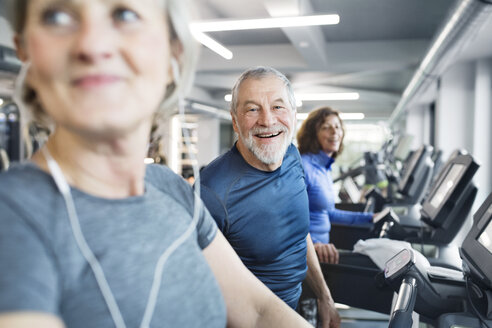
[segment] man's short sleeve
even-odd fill
[[[201,185],[201,197],[206,207],[210,213],[217,224],[217,225],[224,235],[226,235],[228,230],[228,221],[226,208],[215,192],[215,191],[202,184]]]
[[[0,296],[0,312],[25,311],[38,311],[58,314],[59,287],[57,271],[52,254],[47,250],[45,245],[33,226],[29,224],[18,215],[8,206],[0,203],[0,269]]]
[[[198,243],[201,249],[204,249],[212,242],[216,235],[217,231],[217,226],[213,219],[201,200],[199,203],[201,208],[200,213],[200,217],[197,225]]]

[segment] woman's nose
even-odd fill
[[[114,32],[109,23],[102,20],[93,19],[87,19],[82,21],[74,43],[73,52],[75,57],[80,61],[93,63],[102,59],[106,59],[112,56],[114,49]]]

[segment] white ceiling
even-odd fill
[[[202,47],[196,78],[195,87],[189,98],[226,110],[228,105],[223,99],[241,72],[249,67],[261,65],[272,66],[284,73],[293,83],[295,90],[305,92],[338,91],[355,91],[360,93],[360,99],[356,101],[306,102],[298,111],[305,112],[317,106],[328,105],[346,112],[364,112],[367,118],[376,120],[387,119],[395,107],[402,93],[427,50],[431,40],[442,23],[447,20],[447,16],[455,1],[451,0],[244,0],[194,0],[195,10],[202,20],[261,18],[277,16],[311,15],[336,13],[340,15],[340,24],[332,26],[292,28],[244,31],[215,32],[207,34],[229,48],[234,54],[233,60],[226,60],[208,49]],[[463,58],[470,59],[487,56],[492,57],[492,22],[489,22],[476,39],[463,53]],[[4,22],[0,16],[0,44],[9,45],[11,36]]]
[[[275,16],[327,14],[336,13],[340,15],[340,24],[331,26],[241,31],[215,32],[207,34],[234,52],[233,60],[226,60],[204,47],[202,51],[196,78],[196,86],[206,91],[210,98],[201,100],[226,109],[227,103],[222,99],[230,89],[241,72],[249,67],[260,65],[272,66],[285,73],[292,82],[296,91],[305,92],[328,91],[355,91],[360,93],[360,100],[354,101],[306,102],[298,112],[306,112],[318,106],[328,105],[346,112],[364,112],[368,119],[385,121],[393,111],[410,79],[426,53],[432,39],[443,23],[448,20],[448,14],[455,4],[453,0],[253,0],[246,1],[233,0],[200,0],[197,9],[203,20],[261,18]],[[469,58],[480,56],[492,56],[492,44],[491,39],[492,23],[487,33],[481,33],[474,45],[467,48]]]

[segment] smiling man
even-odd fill
[[[295,310],[301,293],[301,284],[305,277],[318,298],[318,310],[324,327],[338,327],[340,320],[329,291],[324,281],[309,233],[309,207],[303,170],[299,153],[291,143],[296,125],[296,111],[294,94],[289,80],[281,73],[270,67],[257,67],[246,71],[239,77],[232,91],[231,112],[233,127],[238,136],[238,140],[231,150],[215,160],[203,169],[201,177],[202,197],[221,230],[246,266],[267,286]]]

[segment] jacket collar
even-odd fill
[[[325,152],[321,151],[319,153],[315,154],[311,154],[311,156],[316,163],[320,166],[326,168],[327,170],[331,170],[331,167],[334,161],[335,161],[332,157],[328,156]]]

